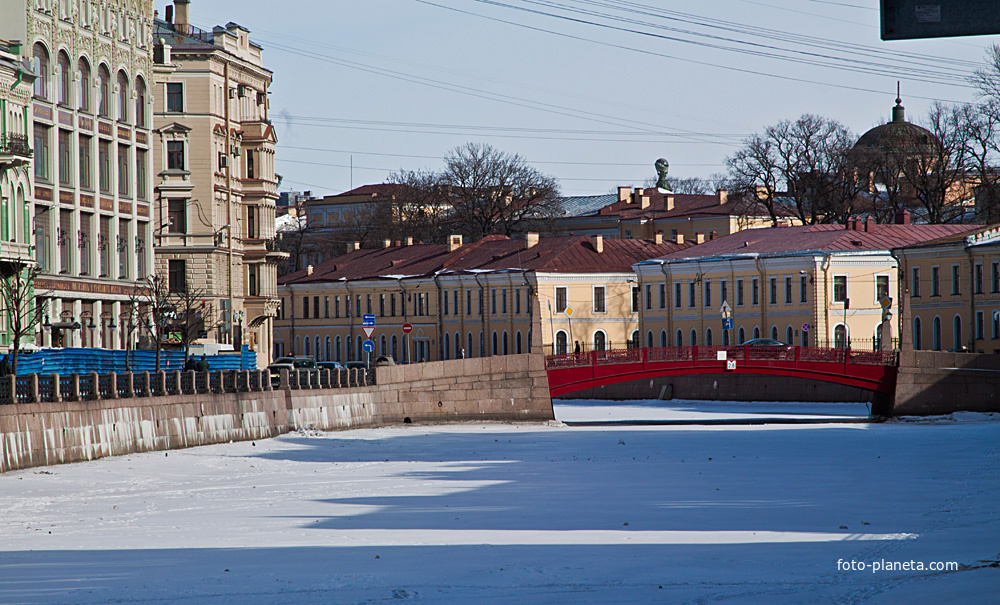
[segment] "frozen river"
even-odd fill
[[[121,603],[140,602],[385,603],[409,600],[431,603],[715,603],[991,603],[1000,595],[1000,415],[964,414],[922,421],[712,426],[592,426],[487,424],[421,425],[331,433],[304,431],[269,440],[136,455],[0,474],[0,602]],[[576,421],[767,418],[838,414],[848,421],[867,413],[863,406],[824,409],[819,406],[631,402],[627,405],[573,401],[556,408],[559,418]]]

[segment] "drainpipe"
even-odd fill
[[[348,359],[345,359],[345,362],[351,358],[356,352],[356,344],[354,341],[353,327],[354,329],[354,317],[360,314],[360,308],[356,308],[354,314],[348,314],[348,321],[349,325],[348,340],[350,348],[348,350],[352,352]],[[350,282],[346,279],[344,283],[348,293],[347,303],[345,306],[345,310],[350,307],[354,297],[350,287]]]
[[[9,90],[13,91],[19,86],[23,79],[25,72],[23,69],[18,69],[16,73],[16,77],[14,81]]]
[[[397,283],[399,287],[399,291],[401,298],[401,310],[403,313],[403,324],[408,323],[408,314],[406,302],[406,292],[405,287],[401,278],[397,278]],[[407,334],[404,332],[401,343],[403,351],[403,361],[409,362],[409,340]]]
[[[483,301],[481,326],[483,326],[483,346],[489,351],[491,351],[490,345],[492,342],[490,338],[490,330],[488,301],[484,287],[479,280],[480,274],[475,272],[474,277],[479,288],[480,297]],[[482,355],[482,351],[480,351],[481,357]]]
[[[765,276],[765,272],[761,265],[759,256],[754,259],[755,263],[755,267],[758,273],[758,300],[760,307],[761,329],[761,338],[769,338],[770,336],[767,325],[767,310],[769,290],[769,285],[766,281]]]
[[[295,306],[294,287],[290,283],[288,287],[290,296],[290,318],[291,322],[290,327],[290,333],[289,348],[291,356],[296,356],[295,345]]]
[[[672,319],[673,312],[672,311],[673,307],[670,303],[670,296],[666,296],[665,301],[665,310],[667,318],[667,341],[668,345],[674,338]],[[660,261],[660,269],[665,279],[665,288],[667,292],[671,292],[671,280],[665,268],[667,263],[664,261]]]
[[[975,338],[977,326],[975,319],[975,297],[976,293],[975,286],[975,264],[971,246],[967,244],[965,248],[968,257],[969,267],[970,283],[969,310],[970,314],[968,343],[969,341],[969,352],[975,352]]]
[[[830,310],[831,304],[829,287],[830,288],[829,270],[832,260],[831,255],[827,254],[824,258],[821,268],[823,273],[824,307],[824,329],[828,336],[832,334],[830,330]],[[829,339],[826,344],[829,349]],[[845,329],[846,332],[846,324]]]
[[[897,302],[896,307],[899,350],[903,350],[904,344],[910,344],[912,340],[911,331],[907,326],[908,319],[904,321],[905,317],[904,310],[909,311],[909,304],[904,305],[904,300],[909,301],[909,294],[910,290],[907,284],[906,277],[906,267],[903,262],[896,254],[894,249],[889,250],[890,255],[897,263]]]
[[[437,336],[437,346],[439,351],[438,360],[443,360],[443,339],[442,335],[444,332],[442,308],[442,296],[443,296],[439,280],[439,276],[436,272],[433,277],[433,280],[437,289],[438,297],[437,313],[438,319],[437,323],[438,327]]]

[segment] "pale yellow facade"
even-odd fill
[[[649,261],[635,265],[641,289],[640,330],[644,346],[675,346],[740,344],[754,338],[772,338],[788,344],[807,346],[844,346],[845,342],[856,348],[874,348],[883,316],[881,300],[897,290],[896,263],[888,251],[863,252],[793,253],[775,255],[712,257],[667,261]],[[724,330],[722,312],[723,300],[730,306],[733,323],[732,330]]]
[[[269,119],[268,90],[273,74],[263,66],[262,49],[250,39],[250,31],[233,23],[206,32],[190,25],[187,2],[176,2],[173,21],[156,21],[157,53],[155,124],[156,128],[155,163],[157,202],[155,210],[156,272],[175,280],[182,273],[185,286],[205,293],[207,335],[196,342],[237,349],[246,344],[256,353],[261,368],[271,362],[273,319],[277,312],[277,265],[287,255],[275,249],[275,203],[278,196],[274,162],[276,135]]]
[[[1000,353],[1000,229],[993,227],[944,243],[902,248],[895,250],[901,261],[900,273],[904,281],[903,293],[909,297],[910,317],[903,321],[908,331],[905,343],[914,349],[958,351],[965,350],[982,353]]]
[[[372,336],[376,355],[390,355],[398,361],[424,361],[523,353],[541,346],[545,352],[570,352],[577,348],[624,348],[638,327],[638,312],[633,306],[634,273],[559,273],[509,270],[420,277],[281,285],[281,305],[276,327],[274,356],[299,355],[340,362],[366,359],[361,347],[365,337],[361,315],[369,313],[375,315],[376,327]],[[413,326],[409,335],[402,331],[406,322]]]

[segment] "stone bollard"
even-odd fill
[[[135,398],[134,381],[134,374],[131,372],[127,372],[124,377],[125,381],[125,396],[128,398]]]
[[[116,399],[119,397],[118,390],[118,375],[114,373],[109,373],[110,382],[110,386],[109,399]]]
[[[58,402],[63,401],[62,396],[61,389],[60,378],[58,374],[50,374],[50,380],[52,384],[52,402]]]
[[[80,401],[79,374],[73,373],[70,377],[70,392],[69,397],[67,401]]]
[[[286,368],[282,368],[279,372],[279,389],[286,390],[290,389],[289,380],[289,372]]]
[[[161,370],[156,373],[157,387],[157,392],[161,395],[167,395],[166,372]]]
[[[175,388],[175,392],[173,394],[179,395],[183,393],[181,378],[181,370],[173,370]]]
[[[38,374],[30,374],[29,377],[29,401],[32,403],[40,403],[38,381]]]
[[[197,373],[193,370],[189,370],[185,372],[190,378],[191,390],[189,394],[197,394]],[[179,391],[184,392],[182,383],[180,383]]]
[[[142,374],[144,378],[143,383],[143,388],[141,396],[146,397],[150,397],[152,392],[152,386],[150,380],[150,375],[149,371],[143,371]]]
[[[217,393],[221,393],[225,392],[224,378],[224,374],[223,370],[215,370],[216,379],[216,383],[218,386],[218,390],[213,392]]]
[[[261,382],[262,390],[267,391],[273,390],[271,382],[269,370],[259,370],[261,377]]]
[[[93,400],[100,400],[101,398],[100,392],[99,375],[95,372],[91,372],[89,375],[93,391],[91,394]]]

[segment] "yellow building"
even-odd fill
[[[882,301],[892,297],[897,287],[896,261],[891,254],[892,247],[962,232],[967,227],[942,225],[876,224],[872,221],[852,220],[846,225],[816,225],[744,231],[635,265],[642,293],[640,328],[644,346],[672,346],[741,344],[753,338],[770,338],[794,345],[875,348],[883,315]],[[722,311],[723,301],[732,309],[733,328],[724,330]]]
[[[522,240],[493,235],[465,245],[461,236],[450,236],[448,244],[394,245],[388,241],[379,249],[361,249],[354,245],[347,254],[279,279],[281,303],[275,337],[274,355],[305,355],[321,360],[346,361],[363,359],[364,315],[374,315],[375,328],[371,337],[377,355],[390,355],[399,361],[421,361],[522,353],[541,346],[546,351],[565,352],[576,349],[625,347],[638,328],[638,291],[632,264],[682,249],[683,245],[655,240],[608,240],[578,236],[545,238],[530,233]]]
[[[923,243],[903,247],[893,250],[901,262],[900,271],[904,295],[909,297],[910,312],[903,325],[904,346],[920,349],[960,351],[965,350],[982,353],[1000,353],[1000,226],[970,228],[966,225],[963,232]]]
[[[156,204],[154,212],[157,273],[168,278],[171,291],[194,290],[205,299],[205,334],[196,343],[238,350],[244,343],[257,352],[259,365],[266,365],[272,348],[273,318],[277,313],[277,266],[287,255],[276,250],[275,206],[278,196],[274,162],[276,135],[269,118],[268,90],[273,73],[263,66],[263,49],[251,39],[249,30],[231,22],[207,32],[191,25],[188,0],[176,0],[166,9],[165,18],[155,20],[155,127]]]

